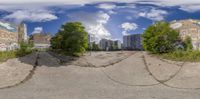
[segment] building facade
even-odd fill
[[[18,26],[18,42],[27,42],[28,41],[27,28],[26,24],[22,23],[19,25]]]
[[[129,35],[123,36],[123,49],[130,50],[142,50],[142,39],[141,34],[131,34],[133,35]]]
[[[52,37],[50,34],[34,33],[36,34],[33,34],[33,40],[34,48],[39,49],[48,49],[51,45],[50,46],[50,41]]]
[[[122,44],[120,40],[116,40],[115,39],[114,44],[117,48],[115,49],[119,50],[122,49]]]
[[[173,21],[171,22],[170,27],[174,29],[178,30],[180,38],[184,40],[187,36],[191,38],[192,43],[194,51],[195,50],[200,50],[200,20],[196,20],[188,19],[187,20]]]
[[[120,50],[121,48],[121,41],[117,40],[101,39],[99,43],[99,46],[101,50],[107,50],[105,51],[114,50]]]
[[[7,51],[14,50],[18,48],[19,48],[18,39],[18,32],[17,25],[12,24],[7,22],[0,21],[0,51]]]

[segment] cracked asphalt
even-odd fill
[[[28,79],[19,85],[4,89],[0,89],[0,99],[199,99],[200,95],[200,63],[178,62],[164,60],[151,56],[144,52],[135,52],[127,56],[121,57],[125,59],[118,59],[109,65],[107,65],[107,61],[111,61],[112,57],[112,53],[107,55],[111,57],[108,59],[102,57],[104,56],[99,56],[95,59],[89,58],[84,58],[83,62],[85,61],[91,65],[94,66],[98,65],[98,68],[79,66],[75,66],[75,64],[60,64],[60,59],[46,52],[39,52],[37,58],[29,58],[31,59],[35,59],[36,68],[32,72],[32,76]],[[32,65],[28,62],[24,61],[21,63],[26,64]],[[105,60],[98,61],[97,59],[98,57]],[[120,54],[119,58],[123,54]],[[116,55],[112,58],[116,57],[117,53]]]

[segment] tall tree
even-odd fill
[[[175,46],[174,45],[179,38],[179,36],[178,32],[174,30],[171,28],[170,27],[169,23],[165,22],[157,22],[157,23],[148,27],[144,32],[142,36],[143,37],[143,41],[142,44],[145,50],[146,50],[153,53],[164,53],[173,51],[175,48]]]
[[[60,49],[65,52],[69,54],[75,55],[84,53],[86,50],[88,46],[88,34],[85,30],[84,26],[79,22],[70,22],[68,23],[67,23],[63,25],[62,26],[58,33],[51,39],[51,44],[53,49]]]

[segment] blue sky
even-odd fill
[[[63,23],[77,21],[82,22],[85,27],[87,32],[96,36],[98,39],[103,38],[117,39],[122,40],[122,36],[132,34],[141,33],[150,25],[157,21],[165,20],[166,21],[178,20],[191,18],[192,19],[200,19],[200,1],[196,0],[135,0],[70,0],[43,0],[45,1],[37,0],[28,1],[26,0],[0,0],[0,14],[1,20],[17,23],[23,22],[27,24],[28,28],[28,34],[30,34],[43,31],[43,32],[48,33],[55,34]]]

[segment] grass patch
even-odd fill
[[[177,50],[179,51],[169,52],[171,53],[160,54],[161,56],[162,57],[166,59],[177,61],[181,61],[196,62],[200,62],[200,51],[183,51]]]
[[[9,59],[13,58],[22,57],[26,55],[31,54],[34,50],[30,48],[25,48],[27,49],[20,49],[13,51],[4,51],[0,52],[0,62],[4,62],[8,60]]]
[[[17,57],[16,52],[17,51],[6,51],[4,52],[0,52],[0,62],[3,62],[11,58],[13,58]]]

